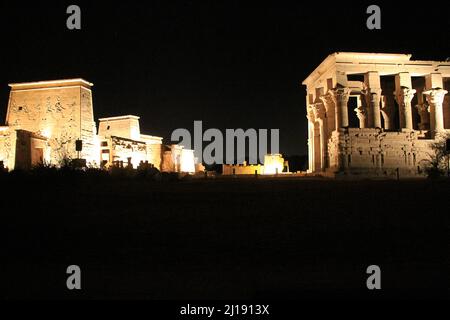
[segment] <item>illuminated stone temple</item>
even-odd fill
[[[423,176],[423,166],[429,161],[433,151],[431,145],[443,138],[450,132],[450,100],[447,94],[450,87],[450,62],[428,61],[415,61],[407,54],[352,53],[340,52],[329,55],[303,82],[307,90],[306,107],[308,122],[309,172],[326,176],[349,175],[376,176],[389,177],[399,173],[409,176]]]
[[[266,154],[264,157],[264,164],[248,164],[245,160],[243,164],[222,164],[222,175],[256,175],[276,175],[285,173],[289,173],[289,165],[287,160],[286,162],[281,154]]]
[[[141,165],[152,166],[162,171],[194,173],[196,168],[193,150],[189,150],[177,145],[164,146],[162,138],[140,133],[139,117],[130,115],[105,118],[100,119],[98,134],[94,117],[92,97],[92,84],[82,79],[63,80],[10,84],[11,89],[9,99],[5,126],[0,126],[0,166],[9,169],[29,169],[34,165],[44,164],[59,166],[68,160],[79,159],[88,166],[99,167],[119,166],[136,168]]]

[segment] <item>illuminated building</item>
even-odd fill
[[[450,62],[428,61],[411,61],[411,55],[401,54],[359,53],[339,52],[329,55],[303,82],[307,89],[306,106],[308,125],[309,170],[311,173],[330,176],[343,175],[352,175],[386,177],[398,175],[407,176],[421,176],[433,152],[432,145],[446,136],[450,131],[450,101],[447,94],[450,89]]]
[[[288,173],[288,163],[284,159],[281,154],[268,154],[264,156],[264,165],[258,164],[252,165],[248,165],[246,161],[242,164],[232,164],[234,165],[224,164],[222,167],[222,175],[252,175],[256,174],[269,175],[275,175],[284,173]]]
[[[140,134],[139,117],[130,115],[125,116],[113,117],[99,119],[99,137],[101,153],[101,162],[102,166],[117,163],[131,163],[135,169],[141,163],[149,162],[160,170],[161,161],[162,138]]]
[[[269,155],[265,155],[264,162],[264,168],[263,170],[266,175],[282,173],[285,165],[285,162],[281,154],[267,154]]]
[[[5,126],[0,127],[0,164],[9,169],[29,169],[33,166],[41,164],[60,166],[73,159],[83,159],[89,167],[108,167],[112,165],[129,166],[136,168],[141,164],[151,165],[160,170],[171,172],[195,173],[195,162],[193,150],[184,150],[179,146],[170,148],[170,157],[166,153],[161,137],[141,134],[139,124],[139,117],[130,115],[100,119],[98,135],[94,118],[92,95],[92,84],[82,79],[63,80],[10,84],[11,89],[9,99]],[[166,159],[175,158],[176,165],[162,163]]]

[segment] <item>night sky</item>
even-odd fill
[[[235,1],[181,1],[177,2],[137,1],[94,3],[41,1],[32,5],[21,2],[1,1],[0,6],[0,37],[2,45],[0,52],[0,119],[4,122],[9,92],[8,83],[80,77],[94,83],[93,93],[95,118],[128,114],[141,115],[141,132],[164,137],[167,144],[172,131],[177,128],[192,128],[194,120],[203,120],[204,128],[280,128],[281,153],[290,155],[307,153],[306,135],[305,89],[300,84],[328,54],[338,51],[413,53],[413,59],[445,60],[450,54],[450,6],[448,2],[423,2],[416,9],[411,1],[393,7],[378,2],[382,10],[382,30],[371,31],[366,28],[366,9],[372,2],[329,4],[317,1],[307,7],[302,1],[287,3],[276,1],[270,3]],[[66,28],[66,7],[71,4],[78,4],[82,11],[82,31],[71,31]]]

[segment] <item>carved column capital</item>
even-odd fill
[[[366,126],[367,111],[365,107],[361,106],[359,106],[353,110],[355,111],[360,123],[360,128],[365,128]]]
[[[346,87],[336,87],[338,88],[331,89],[327,92],[329,93],[331,98],[335,104],[347,104],[350,96],[350,89]]]
[[[325,107],[323,103],[316,103],[312,105],[311,105],[316,121],[319,120],[324,120],[326,116],[326,111]]]
[[[319,97],[321,101],[322,101],[324,106],[325,106],[326,112],[330,112],[330,111],[334,106],[334,101],[331,93],[327,93],[327,94],[322,95]]]
[[[337,131],[339,128],[348,127],[348,103],[350,95],[350,89],[346,87],[339,86],[328,91],[334,103],[335,109],[335,127]]]
[[[365,88],[362,91],[361,89],[361,94],[365,96],[367,100],[368,103],[372,102],[373,100],[378,99],[381,97],[381,89]]]
[[[401,88],[394,92],[394,96],[398,104],[403,107],[406,105],[410,104],[415,95],[416,91],[415,89],[411,89],[407,87],[401,87]]]
[[[316,119],[315,118],[314,109],[312,105],[309,105],[307,108],[307,114],[306,116],[309,122],[314,123]]]
[[[427,98],[428,103],[436,105],[437,104],[442,104],[444,100],[445,95],[449,92],[448,91],[443,89],[437,88],[438,89],[433,89],[426,91],[423,92],[424,95],[426,95],[426,100]]]
[[[435,134],[439,132],[444,131],[444,123],[443,108],[443,104],[444,98],[448,91],[440,88],[436,88],[423,92],[426,97],[427,101],[430,106],[430,127],[431,131]]]
[[[358,119],[362,120],[360,119],[365,119],[366,115],[367,117],[367,112],[366,108],[365,108],[362,106],[359,106],[353,110],[355,111],[358,118]]]
[[[381,98],[381,89],[376,89],[378,90],[369,89],[371,90],[364,90],[362,91],[363,95],[365,95],[368,106],[369,104],[373,109],[377,108],[378,110],[377,112],[379,112],[379,107]]]
[[[413,130],[413,126],[412,111],[411,102],[417,90],[406,87],[402,87],[398,88],[394,93],[394,97],[397,102],[399,106],[400,128],[405,129]]]
[[[328,130],[327,134],[330,135],[330,133],[334,131],[336,127],[336,108],[330,93],[328,93],[319,97],[325,107],[327,120],[327,130]]]

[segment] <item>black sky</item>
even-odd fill
[[[412,53],[414,59],[444,60],[450,56],[450,2],[432,2],[415,7],[412,2],[396,2],[396,7],[378,2],[382,10],[382,30],[372,32],[366,28],[366,9],[372,2],[326,4],[318,1],[306,7],[302,1],[290,2],[275,1],[270,3],[231,1],[159,1],[93,2],[88,3],[59,1],[29,4],[2,1],[0,5],[0,37],[2,45],[0,52],[0,117],[4,122],[8,97],[7,83],[81,77],[94,83],[94,110],[96,119],[106,116],[133,114],[141,116],[141,132],[163,136],[167,142],[174,128],[192,128],[193,120],[202,120],[206,128],[279,128],[282,154],[306,154],[305,91],[300,82],[329,54],[338,51]],[[71,31],[66,28],[66,7],[71,4],[78,4],[82,11],[82,31]]]

